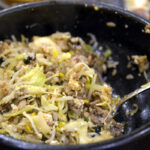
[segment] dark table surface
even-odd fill
[[[117,149],[112,149],[115,150],[149,150],[150,148],[150,135],[147,135],[147,136],[139,140],[134,142],[135,143],[130,144],[130,143]],[[112,4],[116,6],[123,7],[124,5],[124,1],[122,0],[98,0],[108,4]],[[0,9],[6,8],[9,7],[7,4],[1,2],[3,1],[0,0]],[[5,146],[0,145],[0,150],[17,150],[15,149],[9,148]]]

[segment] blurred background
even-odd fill
[[[150,20],[150,0],[98,0],[98,1],[113,5],[118,6],[116,7],[121,7],[128,10],[133,12],[145,18]],[[23,3],[31,2],[44,1],[46,0],[0,0],[0,9],[5,9],[9,7]]]

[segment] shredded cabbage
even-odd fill
[[[28,112],[34,109],[35,107],[35,105],[27,105],[26,107],[14,113],[11,113],[13,112],[3,114],[3,116],[9,119],[9,118],[14,117],[18,115],[23,114],[23,112]]]
[[[53,104],[50,104],[50,101],[48,100],[43,96],[41,98],[41,102],[42,108],[46,111],[57,111],[58,109],[58,107]]]
[[[32,117],[32,121],[33,120],[36,127],[39,132],[45,135],[49,134],[51,131],[51,129],[46,122],[43,116],[43,113],[41,112],[39,112],[38,115]]]
[[[29,84],[35,86],[39,86],[43,87],[46,81],[46,77],[44,73],[43,72],[43,68],[38,66],[38,64],[35,68],[28,72],[23,76],[20,78],[20,81],[25,81]]]

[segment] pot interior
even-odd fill
[[[127,57],[133,55],[147,55],[150,60],[150,34],[145,34],[144,30],[146,23],[137,17],[133,15],[124,14],[114,9],[101,5],[99,5],[100,9],[94,9],[91,3],[90,6],[72,3],[65,3],[65,1],[59,2],[53,2],[39,3],[32,5],[26,5],[22,7],[15,9],[11,9],[8,11],[3,11],[0,15],[0,40],[6,39],[11,37],[11,35],[15,35],[19,40],[21,34],[24,34],[25,36],[30,38],[34,35],[42,35],[40,36],[48,35],[57,31],[66,32],[71,32],[75,36],[79,36],[88,41],[87,33],[91,33],[95,35],[99,44],[104,47],[110,47],[112,52],[112,56],[115,61],[119,61],[119,65],[117,67],[117,75],[113,77],[112,74],[112,70],[110,70],[105,74],[106,78],[106,82],[110,84],[113,88],[115,93],[121,96],[130,92],[139,87],[141,84],[146,83],[144,76],[139,76],[138,68],[134,66],[135,71],[127,68],[128,61]],[[150,91],[147,91],[134,98],[122,106],[119,110],[116,119],[122,122],[125,122],[125,130],[124,134],[128,134],[144,125],[150,121],[150,103],[149,99],[150,95]],[[134,103],[138,104],[138,111],[135,115],[131,116],[126,113],[127,109],[131,110],[135,109],[133,105]],[[130,73],[134,75],[134,80],[126,80],[126,75]],[[111,22],[115,23],[115,27],[108,27],[106,22]],[[148,74],[150,78],[150,71],[147,71]]]

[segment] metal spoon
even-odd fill
[[[124,96],[120,101],[118,105],[118,108],[127,101],[131,99],[133,97],[149,89],[150,89],[150,82],[147,83],[143,85],[138,89],[137,89],[134,91]]]

